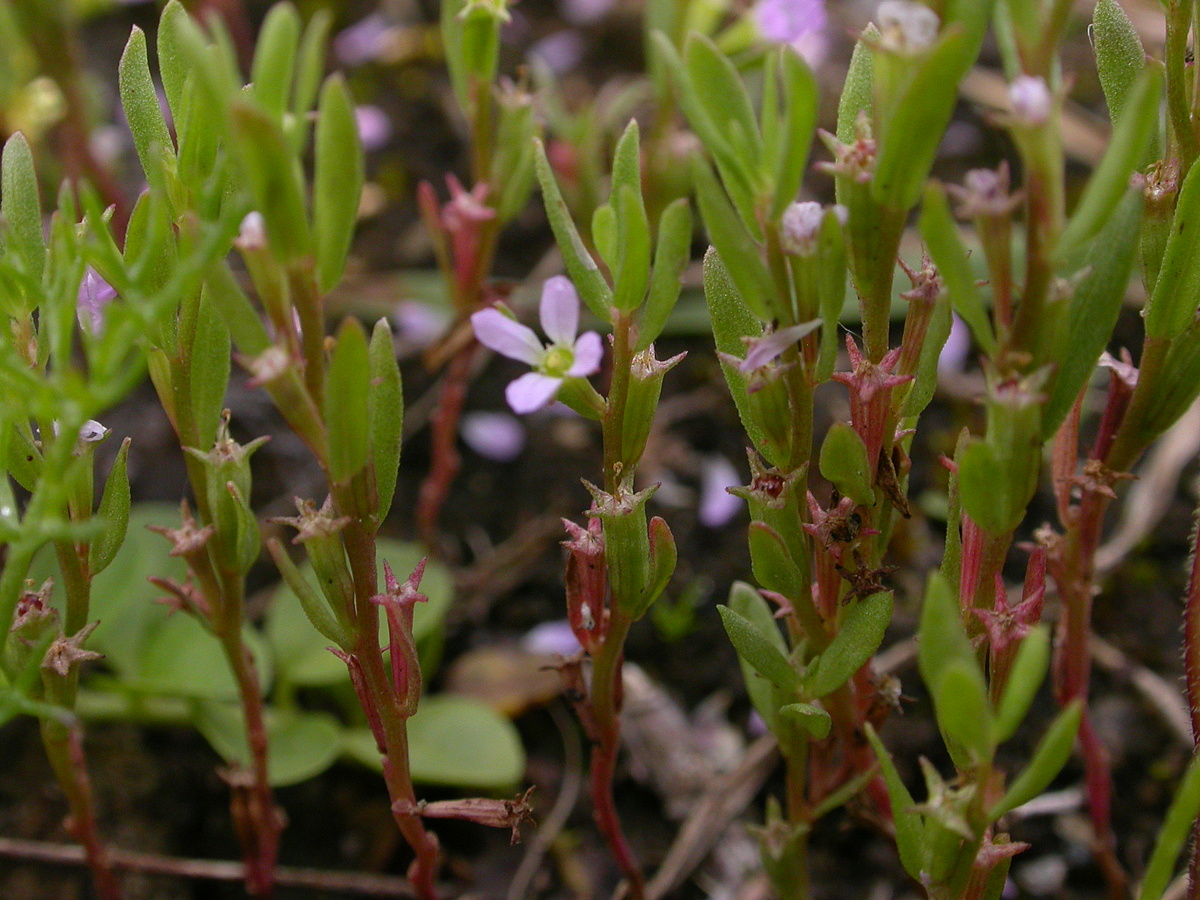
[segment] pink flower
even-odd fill
[[[565,276],[554,276],[544,283],[540,305],[540,324],[552,343],[544,345],[532,330],[494,307],[474,313],[471,318],[476,337],[481,344],[502,355],[529,364],[533,370],[510,383],[506,390],[506,398],[513,411],[519,414],[531,413],[549,404],[567,378],[586,378],[598,371],[603,351],[600,335],[592,331],[577,337],[580,309],[579,297],[572,283]]]
[[[116,290],[93,268],[89,266],[79,287],[77,299],[77,316],[79,323],[93,334],[99,334],[103,327],[104,309],[117,295]]]
[[[823,0],[762,0],[754,9],[754,17],[764,37],[774,43],[791,44],[812,33],[820,32],[825,28],[827,19]]]

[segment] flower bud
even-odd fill
[[[876,16],[881,36],[881,46],[896,53],[911,54],[917,53],[931,46],[937,38],[940,22],[938,15],[924,4],[910,0],[885,0],[879,5]]]
[[[1043,125],[1048,121],[1053,107],[1053,97],[1044,79],[1037,76],[1020,75],[1009,86],[1009,97],[1015,119],[1018,124],[1028,127],[1035,127]]]

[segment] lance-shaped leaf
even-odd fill
[[[678,299],[681,287],[681,278],[690,260],[690,250],[693,225],[691,210],[687,198],[678,198],[667,206],[660,217],[654,263],[645,306],[638,327],[638,336],[635,352],[645,350],[661,333]]]
[[[995,821],[1008,812],[1040,795],[1058,774],[1069,757],[1082,717],[1083,708],[1080,700],[1075,700],[1058,715],[1039,743],[1031,761],[1014,782],[1001,800],[987,812],[988,821]]]
[[[97,514],[102,523],[101,530],[89,547],[89,569],[92,576],[98,575],[112,562],[124,540],[128,525],[131,501],[127,464],[128,452],[131,440],[127,436],[122,443],[105,483]]]
[[[920,221],[920,230],[946,287],[952,308],[969,326],[974,337],[989,357],[995,355],[997,344],[968,257],[949,207],[944,188],[932,182],[926,190]]]
[[[801,591],[808,588],[808,583],[780,534],[763,521],[754,521],[749,525],[748,540],[755,580],[766,589],[790,598],[802,596]]]
[[[1194,756],[1188,767],[1170,805],[1144,876],[1137,900],[1161,900],[1171,880],[1176,860],[1193,829],[1193,824],[1200,813],[1200,756]]]
[[[942,668],[937,683],[932,688],[937,721],[955,764],[961,768],[989,761],[994,753],[995,743],[993,721],[987,689],[982,673],[975,661],[958,659],[950,662]]]
[[[778,714],[780,718],[797,724],[816,740],[822,740],[827,737],[831,729],[832,721],[829,713],[819,706],[809,703],[792,703],[780,707]]]
[[[1092,28],[1090,32],[1100,81],[1110,113],[1110,120],[1115,123],[1121,118],[1126,97],[1146,65],[1146,56],[1138,33],[1117,0],[1098,0],[1094,8]]]
[[[270,338],[257,312],[230,269],[228,263],[222,261],[210,269],[204,288],[205,294],[219,317],[224,321],[234,345],[239,353],[248,358],[256,357],[270,345]]]
[[[213,442],[224,405],[224,401],[230,375],[230,336],[225,321],[205,289],[198,304],[194,333],[188,353],[191,365],[191,414],[196,427],[195,439],[198,447],[209,447]]]
[[[404,406],[401,378],[390,329],[386,319],[380,319],[373,331],[369,347],[370,385],[368,408],[371,437],[371,455],[374,467],[378,508],[375,516],[378,523],[386,518],[394,497],[401,447]]]
[[[800,189],[806,168],[816,120],[818,95],[816,81],[808,67],[790,46],[780,47],[780,74],[782,78],[784,111],[779,134],[771,140],[764,139],[764,146],[770,170],[773,174],[774,201],[772,211],[774,216],[780,217],[789,204],[795,200]]]
[[[1085,191],[1060,237],[1057,252],[1060,259],[1068,259],[1102,230],[1129,187],[1130,177],[1143,159],[1156,131],[1164,77],[1158,67],[1147,67],[1131,88],[1104,156],[1088,181]]]
[[[302,177],[297,159],[293,155],[280,126],[266,113],[244,102],[238,102],[231,109],[234,136],[239,158],[253,197],[256,210],[263,216],[269,241],[274,252],[282,261],[289,262],[305,257],[311,250],[311,241]]]
[[[964,447],[959,455],[958,485],[963,508],[982,529],[993,535],[1001,535],[1013,530],[1023,517],[1026,503],[1024,495],[1012,481],[1011,473],[992,444],[982,440],[973,440]]]
[[[277,3],[269,10],[258,35],[251,72],[252,90],[255,98],[264,109],[277,117],[283,116],[290,98],[301,26],[299,15],[292,3]]]
[[[535,140],[535,165],[548,218],[569,275],[580,296],[597,317],[606,322],[611,321],[612,291],[580,237],[560,190],[541,141]]]
[[[5,247],[20,261],[26,275],[37,282],[41,280],[46,252],[42,226],[40,195],[31,150],[22,132],[16,132],[5,143],[0,163],[0,213],[6,224]]]
[[[843,496],[849,497],[861,506],[873,506],[875,501],[872,479],[873,468],[863,441],[852,427],[842,421],[831,426],[822,444],[819,460],[821,474],[834,485]]]
[[[623,311],[632,311],[642,304],[650,278],[651,248],[651,237],[648,222],[640,193],[627,185],[614,188],[618,241],[618,264],[615,275],[614,306]]]
[[[291,107],[293,126],[289,131],[294,152],[299,153],[307,142],[309,115],[317,99],[324,71],[328,37],[332,22],[332,14],[328,8],[321,8],[311,15],[300,40],[295,66],[294,86]]]
[[[838,140],[846,145],[854,141],[857,122],[861,113],[870,114],[873,98],[873,64],[871,42],[879,38],[879,32],[873,24],[868,24],[855,44],[839,100],[836,133]]]
[[[1196,228],[1193,219],[1200,202],[1200,168],[1193,166],[1185,179],[1178,198],[1174,218],[1154,290],[1144,312],[1147,338],[1173,339],[1185,330],[1200,303],[1200,228]]]
[[[922,607],[918,639],[918,661],[921,677],[929,688],[934,691],[948,665],[955,661],[969,662],[976,665],[974,651],[962,625],[957,601],[950,586],[940,574],[932,573],[929,579]]]
[[[346,483],[365,466],[370,448],[369,404],[371,371],[370,356],[365,331],[357,319],[347,318],[339,329],[326,376],[324,413],[329,439],[329,459],[330,477],[336,483]]]
[[[1089,246],[1084,261],[1083,278],[1075,286],[1070,302],[1061,348],[1054,356],[1057,366],[1042,414],[1042,434],[1047,440],[1055,433],[1095,369],[1096,363],[1112,336],[1123,302],[1136,258],[1143,207],[1142,191],[1131,187],[1098,237]]]
[[[321,94],[316,133],[313,202],[313,223],[316,248],[318,284],[323,292],[331,290],[341,278],[354,232],[365,175],[363,153],[359,138],[353,103],[344,79],[338,74],[326,80]]]
[[[1022,641],[1010,670],[1008,680],[1001,698],[996,718],[996,742],[1003,742],[1014,734],[1026,715],[1047,672],[1050,656],[1050,634],[1047,626],[1040,624],[1029,632]]]
[[[891,592],[879,592],[862,599],[845,614],[838,632],[810,669],[805,679],[805,691],[815,697],[825,696],[845,684],[878,650],[892,616],[893,600]]]
[[[787,647],[769,606],[760,593],[747,583],[738,581],[731,586],[729,598],[729,608],[751,623],[772,645],[781,656],[787,654]],[[751,703],[771,732],[775,731],[779,705],[776,701],[777,689],[765,678],[758,673],[752,665],[739,655],[739,664]]]
[[[326,600],[308,580],[295,564],[277,539],[271,538],[267,543],[267,548],[284,581],[298,599],[310,622],[326,639],[343,648],[351,646],[352,640],[344,625],[337,617]]]
[[[653,603],[661,596],[674,572],[677,562],[677,550],[673,535],[664,519],[656,516],[650,520],[648,528],[648,548],[649,562],[647,582],[642,594],[639,605],[633,613],[633,619],[640,619]]]
[[[150,185],[160,190],[163,186],[163,160],[165,155],[173,152],[174,146],[163,115],[149,67],[145,33],[134,26],[119,64],[119,89],[123,109],[140,163]]]
[[[902,865],[912,877],[919,878],[923,865],[922,845],[924,826],[921,816],[913,810],[916,804],[901,778],[890,756],[870,722],[864,725],[864,731],[880,765],[887,789],[893,818],[897,848]]]
[[[727,634],[740,658],[781,691],[788,695],[794,695],[800,685],[799,677],[778,645],[753,622],[725,605],[717,607]]]

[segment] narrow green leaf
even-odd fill
[[[334,75],[325,81],[321,94],[316,133],[313,197],[313,222],[316,245],[318,283],[323,293],[331,290],[341,278],[353,236],[365,177],[365,164],[357,127],[353,102],[344,79],[339,75]]]
[[[312,626],[326,639],[343,648],[351,647],[352,640],[346,629],[332,610],[325,598],[292,561],[286,550],[275,538],[267,541],[267,548],[283,580],[296,598]],[[286,664],[281,664],[281,677],[286,669]]]
[[[832,721],[829,713],[819,706],[809,703],[794,703],[782,706],[779,710],[780,718],[794,722],[802,727],[814,740],[822,740],[827,737],[831,729]]]
[[[541,186],[547,215],[571,279],[583,300],[597,317],[606,322],[611,322],[612,291],[580,237],[561,193],[540,139],[535,141],[535,164],[539,182]]]
[[[783,97],[785,108],[783,120],[783,132],[776,144],[766,143],[766,151],[773,161],[771,166],[774,176],[774,196],[773,214],[778,217],[798,195],[807,166],[809,151],[813,138],[817,112],[818,92],[815,78],[805,63],[791,47],[780,47],[782,63],[781,70],[784,86]]]
[[[703,105],[710,121],[728,136],[739,135],[744,142],[744,149],[749,154],[738,161],[751,184],[760,166],[763,150],[759,128],[749,96],[733,63],[705,36],[693,31],[685,43],[684,60],[691,89],[699,103]]]
[[[1098,0],[1094,8],[1091,36],[1099,77],[1113,124],[1118,121],[1122,113],[1126,97],[1146,65],[1146,56],[1138,33],[1117,0]]]
[[[856,124],[861,113],[866,113],[869,117],[872,106],[873,88],[873,59],[871,43],[879,38],[879,32],[873,24],[869,24],[863,31],[854,47],[841,94],[839,100],[836,133],[838,140],[845,144],[853,143]]]
[[[822,444],[819,460],[820,473],[834,485],[841,494],[851,498],[858,504],[864,506],[874,506],[875,500],[872,479],[873,466],[862,440],[850,425],[838,421],[830,427]]]
[[[790,598],[802,596],[800,592],[808,588],[802,573],[780,534],[764,522],[754,521],[749,525],[748,540],[755,580],[766,589]]]
[[[760,593],[747,583],[738,581],[731,586],[729,597],[729,607],[747,620],[766,637],[781,655],[787,654],[787,647],[771,609]],[[739,663],[748,695],[754,708],[762,718],[768,729],[775,733],[779,704],[776,700],[777,691],[767,679],[759,674],[746,660],[739,656]]]
[[[1130,177],[1143,159],[1155,133],[1161,101],[1163,78],[1160,68],[1147,66],[1129,91],[1107,149],[1099,165],[1089,179],[1084,192],[1061,236],[1056,253],[1060,259],[1068,259],[1105,227],[1121,199],[1128,191]]]
[[[982,440],[973,440],[963,448],[958,461],[958,484],[962,508],[983,530],[992,535],[1003,535],[1017,526],[1024,514],[1024,505],[1016,495],[1007,472],[990,444]]]
[[[799,677],[777,645],[757,626],[745,617],[726,606],[717,606],[723,625],[740,658],[746,662],[781,691],[789,695],[794,694],[800,685]]]
[[[993,722],[987,688],[982,673],[975,661],[958,659],[949,662],[941,670],[938,681],[932,690],[937,721],[955,762],[960,768],[989,761],[994,753],[995,742]],[[966,760],[958,758],[957,747],[964,748],[968,753]]]
[[[627,312],[636,309],[643,302],[650,279],[651,249],[651,238],[648,221],[640,193],[623,184],[619,189],[614,188],[618,228],[618,249],[619,263],[615,274],[614,307]]]
[[[230,335],[224,319],[206,289],[201,294],[192,344],[188,351],[191,363],[191,397],[192,413],[196,426],[196,439],[200,448],[207,448],[212,445],[223,408],[230,375]]]
[[[666,207],[660,218],[654,262],[644,310],[638,329],[638,337],[635,352],[646,349],[661,333],[679,297],[682,275],[689,262],[693,224],[690,206],[687,198],[678,198]]]
[[[221,317],[227,326],[234,345],[239,353],[248,358],[255,358],[271,344],[270,338],[257,312],[225,261],[210,268],[204,287],[205,294],[212,303],[217,315]]]
[[[40,194],[32,154],[28,143],[22,132],[16,132],[5,143],[0,161],[0,213],[6,226],[6,247],[21,261],[25,274],[36,281],[41,281],[46,253],[43,233]]]
[[[377,522],[382,523],[389,512],[394,496],[399,464],[404,413],[404,403],[400,372],[387,319],[379,319],[373,330],[369,347],[370,373],[370,390],[368,408],[371,436],[371,456],[374,468],[378,506],[376,517]]]
[[[276,3],[269,11],[258,34],[251,73],[251,83],[254,97],[263,108],[277,117],[281,117],[287,107],[291,91],[301,27],[299,15],[292,3]]]
[[[946,667],[953,661],[975,662],[974,651],[962,625],[956,597],[950,586],[939,573],[932,573],[929,578],[922,607],[920,625],[918,633],[918,663],[921,676],[926,685],[934,692]]]
[[[1083,708],[1080,701],[1075,700],[1058,715],[1039,743],[1030,762],[999,802],[988,811],[987,817],[992,823],[1008,812],[1040,795],[1058,774],[1069,758],[1082,717]]]
[[[324,415],[329,435],[330,453],[330,477],[336,483],[346,483],[363,468],[368,458],[370,427],[369,421],[371,362],[365,331],[357,319],[347,318],[339,328],[326,377]]]
[[[157,35],[157,50],[158,62],[164,93],[173,116],[178,125],[183,107],[184,87],[188,77],[188,66],[181,47],[183,30],[192,24],[189,15],[180,0],[169,0],[160,17]]]
[[[110,565],[124,541],[129,521],[131,500],[127,461],[131,439],[126,437],[123,441],[104,485],[101,500],[97,510],[97,516],[102,522],[102,529],[99,535],[93,540],[89,549],[89,569],[92,576],[98,575]]]
[[[923,866],[922,844],[924,825],[920,815],[914,812],[915,801],[901,779],[892,759],[870,722],[864,724],[864,732],[880,764],[891,804],[897,847],[901,862],[908,874],[919,879]]]
[[[1193,166],[1185,179],[1178,197],[1175,214],[1155,288],[1144,311],[1147,338],[1164,339],[1174,338],[1184,331],[1196,311],[1200,298],[1200,229],[1194,227],[1194,210],[1200,207],[1200,167]]]
[[[949,207],[944,188],[931,182],[926,190],[919,224],[922,236],[945,284],[953,310],[968,324],[975,339],[990,358],[995,355],[997,346],[989,318],[978,288],[968,257]]]
[[[1176,860],[1192,832],[1193,824],[1200,813],[1200,756],[1195,756],[1189,765],[1174,796],[1160,831],[1138,894],[1138,900],[1161,900],[1171,880]]]
[[[146,39],[141,29],[134,26],[119,64],[119,89],[123,109],[143,171],[149,184],[160,189],[164,186],[162,167],[164,156],[173,152],[174,146],[163,115],[149,67]]]
[[[996,718],[996,742],[1003,742],[1014,735],[1028,711],[1048,669],[1050,657],[1050,634],[1048,626],[1039,623],[1022,641],[1010,670],[1009,679],[1000,702]]]
[[[891,592],[880,592],[861,599],[845,614],[838,632],[817,660],[805,682],[805,691],[815,697],[823,697],[845,684],[878,650],[892,616],[893,600]]]

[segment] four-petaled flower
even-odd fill
[[[544,346],[533,330],[519,323],[494,307],[474,313],[471,318],[476,337],[481,344],[502,355],[529,364],[533,370],[510,383],[506,389],[506,397],[511,408],[518,414],[531,413],[549,404],[567,378],[586,378],[598,371],[603,351],[600,335],[592,331],[577,336],[580,310],[579,298],[570,280],[563,276],[554,276],[544,283],[540,306],[540,324],[552,343]]]

